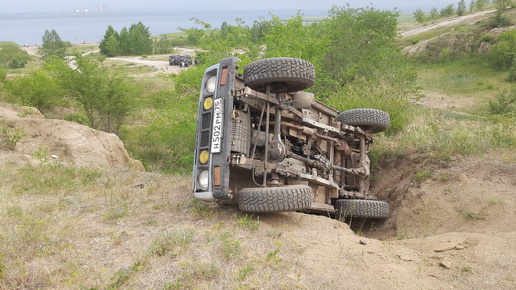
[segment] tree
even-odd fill
[[[287,21],[285,21],[276,16],[272,16],[272,20],[268,30],[268,34],[264,36],[265,57],[278,57],[283,56],[301,58],[312,62],[315,66],[317,71],[321,71],[321,61],[325,56],[331,39],[324,29],[324,25],[313,24],[307,25],[303,24],[302,14],[298,14]]]
[[[62,41],[60,37],[54,29],[50,31],[46,30],[42,38],[42,45],[39,50],[39,52],[43,57],[47,57],[56,56],[63,59],[66,53],[66,48],[72,45],[68,42]]]
[[[127,28],[128,27],[123,27],[120,32],[119,34],[120,46],[120,55],[127,55],[131,54],[131,45],[129,37],[129,32]]]
[[[118,133],[124,119],[129,114],[133,107],[133,103],[141,90],[123,76],[117,72],[110,72],[99,63],[89,58],[80,56],[75,59],[77,65],[76,69],[71,68],[65,61],[55,58],[49,59],[46,65],[46,69],[52,73],[66,91],[67,96],[77,101],[81,104],[88,119],[90,127],[103,130],[107,132]]]
[[[331,41],[323,65],[325,71],[332,79],[344,83],[357,78],[361,78],[374,79],[384,72],[386,73],[392,70],[392,60],[399,56],[399,51],[395,44],[395,40],[397,36],[397,13],[362,8],[360,9],[343,9],[334,7],[330,12],[330,18],[327,23],[326,31]]]
[[[425,12],[420,9],[417,9],[414,13],[413,11],[413,16],[417,23],[423,23],[426,19],[427,18]]]
[[[265,20],[257,21],[255,20],[252,27],[250,29],[250,33],[252,42],[255,43],[260,43],[265,35],[267,35],[269,31],[271,25],[271,21]]]
[[[433,7],[429,14],[429,17],[431,20],[435,20],[439,18],[439,12],[437,8],[435,7]]]
[[[158,54],[164,54],[171,53],[173,49],[173,46],[171,40],[165,36],[161,35],[158,39],[154,39],[153,44],[153,53]]]
[[[491,49],[489,53],[490,59],[492,64],[497,68],[506,70],[512,67],[516,64],[516,30],[511,30],[501,34],[496,44],[492,45]]]
[[[482,10],[487,4],[488,6],[489,0],[477,0],[476,3],[476,9],[478,10]]]
[[[457,16],[463,16],[465,14],[466,10],[467,9],[465,0],[460,0],[460,3],[459,1],[457,9],[456,13],[457,11]]]
[[[476,6],[476,2],[475,0],[471,0],[469,7],[469,12],[471,13],[475,10]]]
[[[454,4],[449,4],[449,5],[442,9],[440,12],[441,17],[448,17],[453,16],[454,12],[455,14]]]
[[[154,42],[152,38],[148,27],[145,27],[141,21],[136,24],[132,24],[129,29],[123,27],[119,34],[117,33],[112,26],[109,26],[99,46],[100,48],[100,52],[105,55],[110,57],[120,55],[137,55],[150,54],[153,52]]]
[[[225,28],[227,33],[231,32],[231,35],[227,34],[224,37],[221,30],[212,29],[211,25],[196,18],[191,18],[195,23],[204,27],[204,29],[197,28],[183,29],[181,30],[186,34],[189,41],[199,47],[201,51],[197,56],[201,56],[201,62],[205,64],[211,64],[219,62],[223,58],[229,57],[236,54],[234,53],[235,49],[243,52],[236,55],[241,58],[243,64],[249,62],[249,59],[258,57],[258,53],[260,49],[259,45],[252,44],[249,29],[242,21],[237,21],[237,25]]]
[[[133,24],[129,29],[129,41],[131,49],[131,54],[135,55],[152,54],[152,47],[153,43],[149,29],[149,28],[144,26],[142,22],[138,22],[137,24]]]
[[[494,27],[501,27],[508,26],[511,24],[511,20],[508,16],[504,15],[505,9],[512,4],[512,0],[495,0],[494,3],[496,6],[496,11],[495,15],[491,20],[491,26]]]
[[[120,50],[120,45],[119,36],[112,26],[108,26],[108,28],[106,31],[104,36],[99,45],[100,53],[106,55],[111,57],[119,54],[117,54]]]
[[[120,43],[118,37],[115,36],[117,35],[111,35],[107,40],[106,44],[107,56],[113,57],[114,56],[119,55],[120,49]]]

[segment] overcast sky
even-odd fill
[[[398,11],[407,12],[412,12],[419,8],[425,10],[429,10],[433,7],[440,9],[450,4],[456,4],[460,0],[407,0],[387,1],[375,0],[367,1],[350,0],[346,1],[330,0],[314,0],[310,1],[290,0],[259,0],[255,1],[229,0],[218,1],[214,0],[181,0],[177,1],[169,0],[0,0],[0,13],[68,12],[72,12],[76,8],[86,8],[93,10],[96,4],[109,6],[111,11],[171,11],[180,9],[183,10],[207,10],[218,9],[225,10],[229,9],[234,10],[280,10],[284,9],[307,10],[329,10],[333,5],[344,6],[348,2],[353,8],[364,7],[372,3],[375,8],[379,9],[392,10],[396,7]]]

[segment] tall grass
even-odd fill
[[[375,154],[384,154],[411,155],[415,154],[446,161],[462,156],[480,156],[496,154],[501,154],[510,160],[515,160],[512,156],[516,148],[516,121],[512,118],[495,117],[491,118],[473,118],[455,114],[449,114],[443,111],[420,108],[410,124],[404,131],[392,136],[382,136],[374,148]]]
[[[510,89],[511,84],[505,81],[504,74],[499,71],[493,69],[480,57],[474,57],[453,62],[430,64],[422,64],[418,66],[418,84],[422,89],[447,95],[458,98],[468,96],[476,97],[478,101],[475,105],[481,105],[481,103],[486,97],[494,96],[498,91]]]

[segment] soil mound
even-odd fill
[[[141,162],[133,159],[129,156],[121,140],[114,134],[98,131],[83,125],[62,120],[50,119],[45,119],[37,109],[28,107],[18,107],[7,104],[0,104],[0,120],[3,120],[5,129],[2,138],[11,140],[11,145],[8,152],[2,152],[0,158],[5,161],[10,161],[21,163],[37,164],[47,160],[56,159],[63,163],[78,166],[90,167],[129,168],[143,171],[144,167]]]

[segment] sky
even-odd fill
[[[200,10],[281,10],[289,9],[302,10],[329,10],[333,5],[344,6],[349,3],[352,8],[364,7],[370,5],[378,9],[385,10],[391,10],[396,9],[402,12],[414,12],[417,8],[427,11],[434,7],[440,9],[450,4],[456,4],[460,0],[404,0],[390,1],[372,0],[368,1],[350,0],[345,1],[331,0],[314,0],[310,1],[290,0],[260,0],[256,1],[228,0],[221,1],[207,0],[181,0],[177,1],[163,0],[0,0],[0,13],[33,13],[56,12],[72,12],[76,8],[86,8],[92,11],[97,4],[108,6],[112,12],[137,11],[143,11],[147,12],[185,10],[185,11]]]

